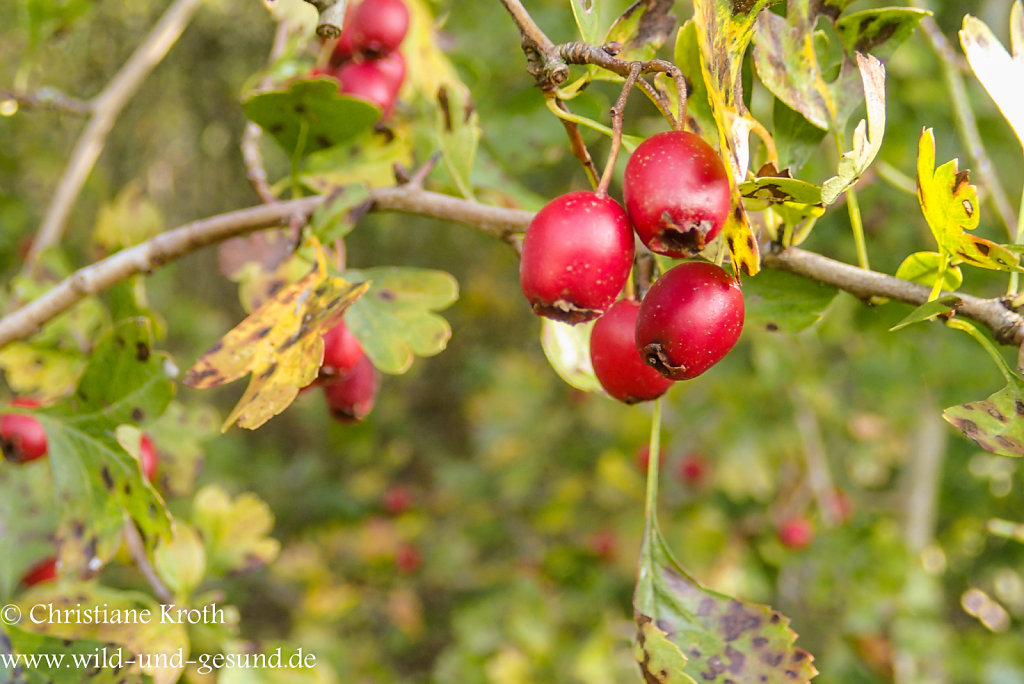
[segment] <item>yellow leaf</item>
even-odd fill
[[[314,243],[317,266],[298,282],[283,289],[253,312],[205,353],[187,373],[184,383],[195,388],[216,387],[252,373],[250,385],[221,428],[225,430],[237,421],[240,427],[255,429],[288,407],[300,389],[315,380],[323,355],[322,334],[338,322],[347,308],[369,288],[369,282],[351,284],[343,279],[329,276],[323,251]]]
[[[958,171],[958,162],[955,158],[935,169],[935,143],[932,129],[924,129],[920,138],[917,169],[918,177],[918,196],[922,211],[938,245],[940,253],[954,262],[962,261],[980,267],[995,270],[1021,271],[1017,256],[1002,246],[988,240],[965,233],[979,225],[979,206],[976,188],[969,183],[969,171]]]

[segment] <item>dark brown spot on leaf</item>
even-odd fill
[[[698,616],[707,616],[711,614],[714,608],[714,600],[710,598],[704,598],[701,602],[698,608],[697,613]]]
[[[397,295],[393,291],[389,289],[384,288],[377,291],[377,297],[382,300],[387,301],[393,301],[397,299]]]
[[[765,325],[765,329],[772,332],[780,330],[779,329],[779,325],[773,322],[770,322]]]
[[[773,667],[778,667],[785,659],[785,652],[777,652],[775,653],[766,653],[761,656],[761,660],[765,663]]]
[[[113,478],[108,468],[105,464],[101,470],[101,476],[103,480],[105,486],[109,489],[113,489],[114,485]]]
[[[136,343],[136,356],[137,360],[143,362],[147,361],[150,355],[150,351],[149,346],[140,341]]]
[[[444,129],[446,133],[451,133],[453,129],[449,98],[446,88],[443,86],[438,89],[437,98],[444,121]]]
[[[746,656],[740,651],[729,645],[727,645],[724,653],[729,662],[728,670],[735,675],[740,675],[744,670]]]
[[[1002,423],[1006,423],[1008,419],[999,410],[994,407],[990,407],[987,411],[989,415],[998,421]]]
[[[136,422],[140,422],[144,419],[145,415],[144,411],[138,407],[133,407],[131,414],[132,420]]]
[[[755,637],[752,639],[752,643],[755,648],[762,648],[768,644],[769,640],[764,637]]]

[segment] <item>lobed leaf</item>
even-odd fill
[[[1024,147],[1024,90],[1021,86],[1024,81],[1024,6],[1017,0],[1011,8],[1010,23],[1011,46],[1012,54],[1008,52],[985,23],[969,14],[964,17],[963,26],[959,34],[962,47],[973,71],[1013,129],[1020,142]]]
[[[185,384],[199,389],[222,385],[251,373],[252,377],[246,391],[222,426],[223,431],[237,421],[241,427],[255,429],[287,408],[298,394],[299,389],[308,385],[316,378],[323,356],[323,333],[335,325],[346,311],[370,286],[366,283],[353,283],[329,276],[323,252],[315,242],[316,266],[305,278],[281,290],[255,310],[196,361],[183,380]]]
[[[274,523],[274,517],[268,505],[254,494],[244,493],[232,498],[219,486],[209,485],[197,492],[193,500],[191,519],[205,546],[206,565],[211,576],[220,576],[230,573],[254,569],[270,562],[276,557],[280,549],[279,541],[269,536]]]
[[[643,619],[639,621],[637,638],[635,643],[634,654],[646,681],[650,684],[697,684],[695,680],[684,672],[688,658],[681,651],[678,646],[669,640],[666,634],[649,620]]]
[[[385,373],[400,374],[408,370],[415,356],[432,356],[444,350],[451,335],[451,330],[444,318],[432,312],[442,310],[458,299],[458,284],[450,274],[442,271],[415,268],[379,267],[362,270],[349,270],[344,273],[347,278],[369,286],[366,295],[353,304],[345,317],[346,324],[358,339],[375,367]]]

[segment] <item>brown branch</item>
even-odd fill
[[[559,117],[559,120],[565,129],[570,141],[570,148],[573,154],[584,167],[592,183],[596,185],[598,182],[598,173],[592,157],[579,131],[578,123]],[[561,110],[567,113],[570,113],[568,106],[564,101],[554,96],[555,105]]]
[[[4,102],[14,102],[19,107],[57,111],[86,116],[91,113],[93,108],[91,103],[71,97],[53,88],[42,88],[33,93],[17,92],[0,89],[0,109]]]
[[[144,40],[100,94],[91,101],[92,116],[78,140],[39,230],[26,257],[26,262],[32,264],[40,252],[59,242],[68,216],[104,145],[106,139],[117,117],[145,78],[162,59],[178,38],[191,19],[202,0],[175,0]]]
[[[173,594],[162,581],[157,574],[149,561],[144,542],[133,522],[129,521],[125,523],[124,536],[127,548],[137,567],[144,577],[156,596],[164,603],[173,603],[175,598]]]
[[[527,59],[527,69],[534,78],[538,86],[544,91],[550,91],[566,81],[569,75],[569,69],[560,54],[559,48],[544,33],[535,22],[519,0],[501,0],[520,31],[523,51]]]

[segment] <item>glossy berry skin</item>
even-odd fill
[[[47,439],[45,431],[39,420],[30,415],[10,413],[0,416],[0,446],[5,457],[15,462],[25,463],[44,457],[47,452]],[[19,398],[12,401],[12,405],[24,408],[36,408],[40,405],[38,401],[25,398]]]
[[[324,351],[321,372],[328,377],[340,377],[350,372],[365,355],[359,341],[342,320],[336,325],[323,335],[324,343]]]
[[[741,290],[736,280],[718,266],[704,262],[687,262],[675,266],[656,280],[641,303],[637,318],[636,345],[647,362],[665,377],[675,380],[685,380],[699,376],[719,361],[733,348],[741,332],[744,320],[744,304]]]
[[[55,557],[49,557],[39,562],[28,570],[21,579],[22,585],[27,588],[41,583],[54,580],[57,576],[57,562]]]
[[[623,299],[616,302],[595,322],[590,339],[590,357],[595,374],[605,391],[614,398],[628,404],[653,400],[664,394],[673,383],[647,364],[638,351],[635,341],[636,320],[640,305],[636,301]]]
[[[157,452],[154,444],[152,440],[147,434],[143,433],[141,437],[139,450],[141,470],[148,481],[153,482],[156,475],[159,461]]]
[[[623,184],[623,195],[626,211],[640,239],[653,252],[677,258],[693,257],[719,234],[730,209],[730,192],[727,172],[720,158],[712,147],[695,134],[683,131],[669,131],[652,136],[638,146],[627,162]]]
[[[403,84],[406,73],[406,62],[401,52],[395,51],[378,58],[366,61],[372,64],[391,86],[396,95]]]
[[[810,545],[814,538],[815,532],[813,524],[808,518],[801,516],[796,516],[783,521],[779,526],[777,532],[780,541],[785,547],[795,550],[801,550]]]
[[[349,424],[361,421],[368,415],[374,405],[379,385],[378,373],[368,358],[364,355],[348,374],[332,381],[323,387],[325,398],[332,417],[342,423]]]
[[[340,93],[362,99],[380,108],[384,117],[388,116],[393,109],[397,95],[398,89],[393,82],[393,75],[386,70],[381,70],[374,60],[359,62],[349,62],[338,68],[334,75],[340,83]]]
[[[556,198],[544,206],[531,221],[524,238],[520,267],[520,282],[523,293],[538,315],[573,324],[596,318],[611,306],[627,280],[632,265],[634,250],[632,233],[625,211],[613,198],[587,191],[576,191]]]
[[[353,43],[358,50],[378,54],[384,54],[396,50],[405,37],[409,26],[409,11],[403,0],[365,0],[353,11],[351,19]]]

